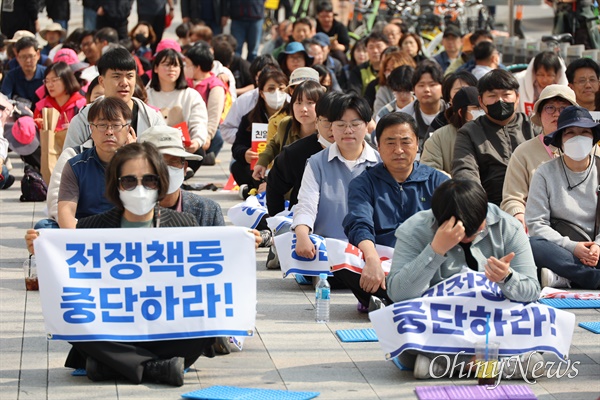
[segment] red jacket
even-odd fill
[[[36,103],[34,115],[34,119],[42,118],[42,108],[54,108],[59,111],[59,117],[56,129],[58,131],[62,130],[63,125],[70,122],[75,115],[86,105],[86,100],[84,96],[78,92],[73,94],[63,106],[59,106],[55,99],[49,96],[44,97]]]

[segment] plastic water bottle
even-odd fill
[[[318,276],[320,278],[316,287],[316,312],[315,319],[317,323],[325,323],[329,322],[330,306],[330,285],[327,280],[327,273],[322,273]]]

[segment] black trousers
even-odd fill
[[[392,304],[393,302],[387,295],[386,291],[380,288],[374,293],[369,293],[363,290],[360,286],[360,281],[361,275],[346,269],[342,269],[337,271],[333,273],[335,278],[341,282],[348,288],[352,291],[355,296],[363,306],[368,307],[370,298],[373,294],[383,300],[388,304]]]
[[[249,164],[245,162],[235,161],[230,167],[230,171],[238,185],[247,184],[249,189],[256,188],[260,185],[260,182],[253,179],[252,176],[252,171]]]
[[[156,51],[156,47],[161,40],[165,29],[165,25],[166,9],[163,7],[158,14],[154,15],[141,13],[138,12],[138,21],[144,21],[149,23],[153,28],[155,32],[156,36],[156,41],[151,45],[153,53]]]
[[[185,368],[191,366],[214,342],[215,338],[200,338],[196,339],[137,342],[115,342],[105,341],[83,342],[71,342],[72,348],[67,357],[64,365],[69,368],[85,368],[86,357],[91,357],[116,371],[132,382],[138,384],[142,381],[145,362],[153,360],[162,360],[177,357],[185,357]]]

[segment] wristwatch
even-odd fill
[[[506,283],[511,279],[513,274],[513,270],[510,268],[509,267],[509,271],[507,275],[501,283]]]

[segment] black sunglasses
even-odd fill
[[[141,183],[147,190],[157,190],[159,185],[159,179],[158,175],[152,174],[147,174],[139,178],[134,175],[121,176],[118,180],[121,186],[124,190],[129,191],[134,190],[138,185],[138,183],[141,179]]]

